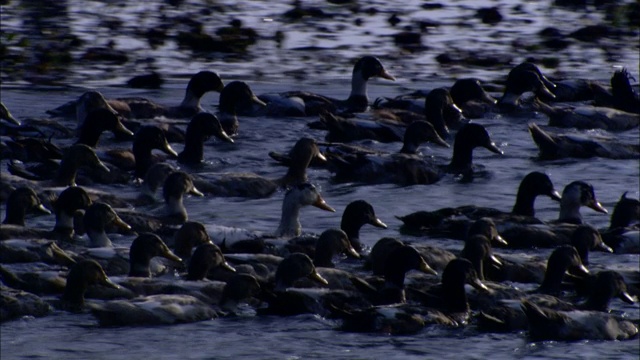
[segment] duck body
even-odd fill
[[[564,128],[591,129],[602,129],[610,131],[623,131],[635,128],[640,124],[640,119],[637,114],[630,113],[615,109],[605,107],[585,106],[580,106],[572,108],[568,108],[552,107],[541,102],[536,102],[537,108],[549,117],[549,126]]]
[[[600,106],[610,107],[630,113],[640,114],[640,98],[633,88],[630,83],[631,75],[625,68],[614,71],[611,80],[611,92],[605,90],[598,92],[595,98],[595,105]]]
[[[267,94],[261,95],[258,97],[268,105],[259,112],[270,116],[316,116],[325,111],[334,112],[340,112],[357,113],[366,111],[369,106],[369,100],[367,90],[367,84],[368,80],[374,77],[378,77],[394,81],[396,79],[385,69],[380,60],[372,56],[363,56],[355,64],[353,70],[351,84],[351,91],[349,97],[345,100],[339,100],[305,91],[292,91],[276,94]]]
[[[534,141],[539,149],[539,158],[545,160],[550,160],[569,157],[574,158],[585,158],[598,157],[616,159],[636,159],[640,158],[640,147],[636,144],[625,144],[617,141],[616,139],[602,136],[585,135],[577,134],[557,134],[550,132],[544,130],[534,123],[529,124],[529,131]]]

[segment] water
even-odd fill
[[[615,65],[627,66],[638,79],[638,32],[628,37],[600,40],[597,45],[573,41],[568,49],[558,52],[532,47],[513,47],[514,42],[530,44],[538,41],[538,31],[552,25],[565,33],[599,21],[603,17],[600,11],[583,11],[550,7],[548,1],[521,3],[505,1],[455,1],[434,10],[423,9],[419,1],[406,2],[401,9],[382,1],[361,2],[356,13],[351,7],[323,4],[322,9],[335,15],[328,19],[311,18],[293,23],[280,16],[290,5],[271,2],[214,2],[183,1],[178,9],[161,1],[139,2],[67,1],[67,21],[55,23],[62,33],[73,33],[89,43],[84,46],[104,45],[111,38],[119,49],[126,50],[131,60],[123,65],[77,60],[52,77],[17,68],[3,67],[2,100],[17,118],[43,117],[45,111],[80,95],[85,87],[98,89],[108,97],[145,96],[166,104],[178,104],[188,75],[205,68],[218,71],[226,82],[238,78],[249,82],[256,93],[304,89],[340,98],[348,96],[352,60],[367,52],[378,56],[398,81],[372,80],[369,86],[369,97],[392,96],[413,89],[452,85],[454,78],[476,76],[488,82],[503,81],[510,66],[482,67],[463,65],[439,66],[434,56],[452,49],[467,49],[512,56],[512,66],[528,58],[559,57],[559,67],[542,69],[551,76],[574,76],[607,82]],[[4,359],[49,359],[126,358],[151,355],[159,359],[284,358],[382,358],[386,359],[461,358],[638,358],[638,340],[621,342],[529,343],[525,334],[478,334],[473,328],[452,330],[433,327],[410,337],[335,332],[336,323],[310,314],[289,318],[265,317],[243,317],[167,327],[99,328],[91,315],[75,315],[59,312],[45,318],[11,321],[0,326],[0,356]],[[548,172],[558,190],[576,179],[591,182],[601,203],[610,211],[623,192],[638,198],[640,169],[637,160],[614,160],[598,159],[543,162],[535,160],[537,150],[527,131],[527,122],[547,123],[543,114],[519,119],[496,115],[477,121],[488,128],[495,142],[506,152],[503,157],[478,148],[474,161],[485,166],[489,176],[477,179],[471,184],[461,184],[448,177],[431,186],[335,184],[326,170],[309,169],[309,177],[337,213],[327,213],[314,208],[303,208],[301,220],[304,232],[318,233],[329,227],[338,227],[343,209],[352,200],[365,199],[373,205],[379,217],[390,226],[385,230],[364,226],[360,238],[368,247],[384,236],[398,236],[406,240],[428,242],[459,250],[461,242],[400,236],[396,216],[416,211],[471,204],[510,210],[521,177],[533,170]],[[267,151],[287,151],[301,135],[321,140],[325,133],[307,128],[308,119],[242,118],[236,144],[206,143],[207,171],[253,172],[269,177],[281,176],[286,171],[268,158]],[[244,55],[194,54],[168,41],[155,49],[139,38],[138,30],[162,25],[157,14],[162,5],[167,16],[174,17],[186,13],[202,22],[209,33],[236,17],[260,33],[260,40]],[[185,204],[192,220],[268,232],[277,229],[283,192],[279,192],[269,199],[187,198]],[[396,11],[402,20],[401,26],[429,20],[438,24],[421,37],[428,50],[412,52],[397,49],[389,36],[401,30],[390,26],[385,20]],[[20,34],[21,27],[34,28],[32,2],[21,1],[1,7],[3,32]],[[168,80],[161,90],[136,90],[114,85],[154,67]],[[609,267],[638,269],[639,256],[594,253],[590,262]],[[494,26],[485,25],[473,16],[480,6],[498,6],[506,20]],[[557,218],[558,204],[545,197],[536,201],[537,217],[548,220]],[[608,225],[608,217],[587,209],[582,211],[586,222],[601,227]],[[613,309],[626,311],[632,319],[640,316],[639,308],[613,300]],[[450,149],[423,146],[422,153],[450,157]],[[207,94],[202,101],[206,110],[215,111],[218,94]],[[610,135],[629,141],[638,141],[638,128],[627,132]],[[365,143],[370,146],[395,152],[401,144]],[[50,216],[28,220],[36,226],[52,227]],[[280,48],[272,38],[278,29],[286,34]],[[134,196],[135,187],[120,187],[123,196]],[[122,21],[116,30],[107,30],[106,21]],[[38,78],[41,85],[27,85],[22,78]],[[75,60],[81,56],[83,47],[70,51]],[[33,44],[46,37],[31,35]],[[127,244],[128,237],[116,240]],[[169,33],[184,25],[176,24]],[[11,51],[21,52],[16,44]],[[173,145],[178,152],[183,146]]]

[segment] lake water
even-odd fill
[[[541,41],[537,32],[551,25],[566,34],[581,27],[602,23],[604,10],[590,7],[585,10],[552,6],[550,2],[482,1],[456,1],[445,3],[411,1],[395,4],[386,1],[352,2],[348,5],[333,5],[325,2],[303,1],[304,6],[317,6],[333,16],[292,22],[281,15],[292,7],[287,3],[260,1],[179,1],[173,2],[60,1],[67,14],[37,12],[38,3],[24,0],[3,5],[1,15],[3,43],[9,45],[10,54],[35,55],[51,33],[73,33],[86,43],[70,51],[74,62],[48,72],[34,71],[39,61],[29,57],[26,65],[2,66],[2,101],[18,119],[44,117],[46,110],[78,97],[87,87],[99,90],[107,97],[144,96],[166,104],[178,104],[189,75],[203,69],[218,71],[226,83],[235,79],[245,80],[256,93],[304,89],[339,98],[347,98],[353,59],[367,53],[378,56],[397,82],[375,79],[369,82],[369,97],[394,96],[410,89],[428,89],[451,85],[456,78],[477,76],[488,83],[502,82],[511,67],[528,58],[539,59],[558,58],[558,67],[542,69],[549,76],[590,78],[607,84],[615,66],[626,66],[638,80],[638,30],[625,28],[630,34],[589,43],[572,40],[569,48],[559,51],[533,46]],[[529,343],[525,334],[479,334],[472,327],[465,329],[428,328],[413,336],[390,336],[338,332],[334,321],[311,315],[291,317],[243,317],[167,327],[99,328],[91,316],[57,312],[45,318],[11,321],[0,326],[0,358],[5,359],[126,359],[148,355],[161,359],[226,359],[249,358],[297,359],[318,358],[371,359],[478,358],[638,359],[639,341],[609,342],[594,341]],[[360,239],[369,247],[384,235],[460,249],[463,243],[449,240],[406,237],[398,233],[400,222],[393,216],[444,207],[472,204],[510,210],[522,176],[534,170],[548,172],[558,191],[574,180],[590,181],[602,205],[611,211],[623,192],[638,199],[640,187],[638,161],[597,159],[542,162],[536,160],[537,149],[527,131],[528,122],[546,123],[546,116],[538,114],[523,118],[494,115],[479,120],[506,154],[499,156],[482,149],[475,151],[474,162],[484,165],[489,175],[464,185],[447,176],[435,185],[402,187],[387,185],[334,184],[327,170],[309,169],[309,180],[321,188],[326,201],[337,210],[334,214],[305,207],[300,218],[305,232],[317,233],[338,225],[345,206],[353,200],[364,199],[374,205],[377,215],[390,227],[386,230],[364,226]],[[307,128],[308,119],[240,118],[240,132],[234,145],[208,141],[205,156],[211,171],[248,171],[275,178],[285,172],[266,155],[270,151],[286,152],[302,135],[322,140],[325,133]],[[237,17],[261,35],[245,54],[198,54],[178,47],[170,38],[154,49],[139,35],[142,31],[169,23],[167,33],[174,36],[187,20],[175,20],[182,15],[202,22],[208,34]],[[267,199],[251,200],[231,198],[187,198],[185,204],[192,220],[269,232],[277,227],[283,195],[282,191]],[[509,56],[510,63],[496,66],[440,65],[434,57],[454,49],[475,51],[483,55]],[[129,61],[119,65],[80,59],[88,46],[105,46],[109,39],[129,55]],[[415,31],[419,22],[432,24],[422,35],[423,50],[403,50],[395,46],[391,36],[410,24]],[[160,90],[142,90],[116,86],[155,67],[167,80]],[[639,256],[592,253],[592,264],[638,270]],[[480,7],[498,6],[505,20],[495,25],[482,24],[475,14]],[[557,218],[558,204],[545,197],[536,201],[537,216],[545,221]],[[585,221],[599,228],[608,225],[609,217],[586,209],[583,214]],[[620,134],[593,131],[636,143],[640,137],[638,128]],[[626,311],[631,319],[640,317],[639,308],[613,300],[613,309]],[[448,158],[451,149],[422,146],[422,153]],[[219,95],[207,93],[202,102],[206,110],[215,111]],[[363,142],[378,149],[396,151],[401,145]],[[51,217],[32,219],[35,226],[52,227]],[[402,21],[394,28],[386,20],[395,12]],[[134,196],[134,186],[117,188],[125,196]],[[286,34],[280,46],[272,39],[278,30]],[[30,39],[30,45],[22,49],[18,41],[22,37]]]

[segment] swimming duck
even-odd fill
[[[262,107],[267,105],[255,95],[249,86],[249,85],[241,81],[232,81],[226,85],[220,94],[219,101],[219,110],[218,117],[223,129],[228,135],[233,136],[237,134],[239,126],[237,115],[238,113],[243,114],[241,109],[250,108],[255,104]]]
[[[314,258],[313,261],[315,267],[320,267],[332,268],[336,266],[333,262],[333,257],[339,254],[346,254],[354,258],[360,258],[359,254],[351,245],[348,237],[346,233],[339,229],[326,229],[320,236],[317,241]]]
[[[79,137],[76,143],[79,144],[84,144],[96,149],[101,134],[105,131],[112,131],[116,136],[120,135],[132,137],[134,134],[122,124],[119,117],[108,110],[103,108],[99,108],[88,113],[84,123],[79,130]]]
[[[160,238],[159,236],[151,233],[144,233],[135,238],[130,246],[129,259],[130,268],[128,276],[145,277],[151,277],[150,266],[151,257],[161,256],[169,260],[180,263],[182,259],[175,255]]]
[[[142,204],[147,203],[153,203],[157,201],[156,192],[159,187],[163,186],[168,176],[178,170],[172,165],[161,161],[150,166],[146,173],[141,186],[140,187],[140,195],[138,198]]]
[[[193,165],[200,164],[203,160],[204,149],[203,144],[210,136],[214,136],[223,141],[232,143],[235,141],[229,137],[223,129],[217,117],[212,114],[203,112],[194,116],[187,127],[185,138],[185,145],[183,150],[178,155],[178,162],[182,164]]]
[[[23,316],[40,317],[48,315],[52,310],[49,304],[36,295],[25,291],[13,289],[4,285],[0,284],[0,323],[23,317]]]
[[[155,162],[152,155],[152,150],[157,149],[176,159],[178,155],[169,144],[163,131],[156,126],[147,125],[140,128],[136,133],[131,152],[120,150],[111,150],[106,152],[110,163],[115,164],[120,168],[127,170],[134,168],[134,176],[139,179],[143,178],[151,165]],[[133,154],[133,165],[132,163],[131,154]]]
[[[93,202],[87,209],[83,217],[83,223],[84,229],[89,238],[89,247],[111,247],[113,246],[105,231],[108,226],[112,225],[126,231],[131,231],[131,226],[124,222],[112,208],[108,204],[100,202]]]
[[[502,112],[512,112],[520,108],[520,97],[526,92],[533,92],[538,96],[545,98],[555,99],[555,95],[551,91],[557,86],[546,78],[535,64],[529,62],[525,62],[515,67],[510,71],[506,81],[503,95],[498,101],[497,105]]]
[[[472,222],[482,218],[488,218],[501,224],[510,221],[529,223],[542,223],[533,219],[535,215],[534,205],[535,199],[540,195],[545,195],[558,202],[561,197],[555,189],[551,180],[548,175],[540,172],[530,172],[521,181],[516,196],[516,201],[510,213],[496,209],[471,205],[454,208],[447,208],[434,211],[420,211],[396,218],[402,220],[404,231],[418,231],[425,230],[433,234],[440,233],[456,239],[461,239],[465,237],[468,229]]]
[[[640,232],[639,226],[640,222],[640,201],[636,199],[628,198],[625,192],[616,204],[612,213],[610,221],[610,225],[606,230],[602,230],[603,241],[609,246],[613,248],[615,253],[640,253],[640,236],[637,236]]]
[[[389,260],[392,253],[401,248],[408,247],[408,249],[403,250],[394,256],[402,259],[413,256],[419,258],[418,264],[416,269],[420,269],[424,273],[438,274],[427,263],[415,247],[406,244],[395,238],[386,237],[377,241],[372,248],[367,261],[374,275],[385,275],[387,272],[387,267],[391,260]]]
[[[587,134],[556,134],[544,130],[534,123],[529,124],[529,131],[534,141],[539,149],[539,158],[543,160],[550,160],[568,157],[577,158],[584,158],[597,157],[617,159],[636,159],[640,158],[640,147],[636,144],[625,144],[618,141],[614,138]]]
[[[206,278],[212,268],[220,267],[232,272],[237,272],[232,266],[227,263],[219,247],[211,242],[207,242],[198,246],[191,257],[188,267],[188,273],[185,280],[201,280]]]
[[[589,265],[589,251],[594,250],[599,250],[604,252],[613,253],[613,249],[603,242],[601,234],[592,225],[583,224],[576,228],[571,236],[571,244],[575,247],[579,254],[582,262],[585,265]]]
[[[63,156],[58,168],[53,170],[49,169],[42,173],[35,174],[18,166],[14,163],[8,165],[9,172],[13,174],[29,180],[43,181],[37,185],[54,187],[61,186],[75,186],[77,173],[79,168],[84,166],[104,172],[110,172],[110,170],[98,157],[93,149],[86,145],[82,144],[75,144],[68,148]]]
[[[212,241],[205,227],[202,223],[195,221],[186,221],[175,234],[173,240],[174,253],[181,258],[186,264],[192,255],[192,250],[198,246]]]
[[[277,94],[269,94],[261,95],[259,98],[267,103],[266,113],[271,116],[315,116],[323,111],[340,112],[365,112],[369,106],[369,102],[367,90],[367,83],[370,78],[377,77],[395,81],[395,77],[388,73],[380,61],[380,60],[373,56],[362,56],[355,64],[353,68],[351,84],[351,91],[349,97],[345,100],[339,100],[304,91],[293,91]]]
[[[344,118],[327,111],[319,113],[321,126],[310,124],[310,126],[325,128],[328,132],[325,137],[326,141],[333,142],[349,142],[366,139],[370,139],[385,143],[391,142],[402,141],[406,125],[397,121],[383,120],[372,121],[372,120]]]
[[[303,183],[292,187],[286,192],[282,207],[282,213],[280,223],[275,233],[276,237],[286,237],[299,236],[301,233],[301,226],[299,220],[299,211],[304,206],[310,205],[326,211],[335,212],[335,210],[327,204],[320,194],[316,187],[308,183]]]
[[[638,333],[638,328],[631,322],[603,312],[593,311],[557,311],[541,307],[524,299],[522,303],[522,309],[527,317],[529,325],[528,337],[534,341],[552,340],[561,341],[594,340],[623,340],[635,337]]]
[[[64,292],[61,298],[61,304],[64,309],[77,312],[83,309],[85,302],[84,295],[90,285],[100,285],[116,289],[120,287],[111,281],[105,273],[100,264],[93,260],[82,260],[75,264],[70,270],[67,276]]]
[[[422,142],[430,141],[442,146],[449,147],[447,143],[439,137],[432,125],[425,121],[417,121],[408,126],[405,133],[403,148],[396,154],[369,154],[351,150],[345,153],[333,152],[331,146],[325,153],[329,160],[331,169],[336,173],[336,178],[340,181],[360,181],[368,183],[384,183],[389,182],[404,185],[410,185],[420,183],[431,179],[423,179],[416,173],[421,169],[414,169],[418,163],[422,163],[421,157],[416,155],[418,147]],[[337,151],[348,150],[350,148],[339,147]]]
[[[287,173],[283,177],[276,179],[268,179],[252,173],[239,173],[201,174],[194,178],[194,183],[202,192],[218,196],[232,196],[258,198],[269,197],[279,188],[285,188],[306,182],[307,178],[306,170],[312,158],[318,158],[326,162],[326,158],[320,152],[315,141],[310,138],[301,138],[296,143],[291,151],[292,157]]]
[[[5,105],[1,102],[0,103],[0,120],[5,120],[15,125],[19,126],[21,125],[20,121],[16,120],[12,115]]]
[[[2,224],[11,225],[16,225],[25,226],[25,217],[27,213],[39,213],[48,215],[52,212],[46,208],[45,208],[35,191],[29,187],[19,187],[11,192],[8,199],[7,198],[5,217]]]
[[[376,215],[372,205],[364,200],[355,200],[346,206],[342,217],[340,227],[347,235],[349,242],[354,249],[359,253],[362,251],[362,244],[359,238],[359,232],[362,226],[366,224],[369,224],[375,227],[386,229],[387,225],[379,219]]]
[[[484,267],[489,265],[502,266],[502,262],[497,258],[493,254],[491,243],[490,239],[483,235],[475,235],[468,237],[465,241],[465,245],[460,254],[460,258],[466,258],[473,264],[479,279],[483,282],[485,280],[484,271]]]
[[[588,106],[566,107],[553,107],[539,101],[535,101],[534,105],[538,110],[546,114],[549,118],[549,126],[565,128],[590,129],[602,129],[612,131],[622,131],[636,128],[640,123],[640,119],[637,114],[625,112],[620,110],[604,107]]]
[[[630,84],[630,80],[632,77],[625,67],[615,71],[611,79],[611,94],[607,90],[598,92],[595,98],[595,104],[598,106],[612,107],[616,109],[631,113],[640,113],[640,98],[633,88]]]
[[[97,98],[96,93],[100,96],[105,103],[118,110],[121,115],[126,118],[151,118],[159,116],[164,116],[170,118],[183,118],[190,117],[201,111],[200,101],[203,95],[210,91],[215,91],[220,92],[223,87],[223,83],[220,77],[217,73],[210,71],[200,71],[192,76],[187,86],[184,97],[180,105],[169,107],[157,104],[147,99],[138,97],[130,98],[122,98],[105,100],[102,95],[96,92],[90,92],[90,99]],[[86,92],[80,99],[66,103],[55,109],[49,110],[46,112],[52,116],[61,117],[72,117],[76,115],[76,109],[78,105],[84,102],[83,97],[88,94]],[[79,112],[85,113],[84,109]],[[84,121],[84,116],[80,116]]]

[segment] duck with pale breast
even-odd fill
[[[83,227],[89,239],[88,247],[112,247],[113,245],[106,232],[112,226],[125,231],[131,231],[131,226],[124,222],[113,209],[112,207],[107,204],[100,202],[95,202],[88,207],[83,217]]]
[[[5,218],[2,224],[9,225],[14,225],[25,226],[25,218],[28,213],[37,213],[49,215],[51,211],[45,208],[35,191],[31,187],[20,187],[12,191],[8,198],[6,203]]]
[[[224,196],[258,198],[262,198],[271,196],[280,188],[285,188],[307,182],[307,167],[313,158],[318,158],[324,161],[326,158],[320,152],[314,140],[310,138],[301,138],[295,144],[291,151],[292,157],[287,173],[282,177],[274,179],[269,179],[253,173],[202,173],[194,177],[194,183],[202,192],[216,196]]]
[[[323,111],[340,112],[363,112],[367,110],[369,106],[369,101],[367,89],[368,81],[372,78],[377,77],[395,81],[395,79],[384,67],[378,58],[371,56],[363,56],[357,60],[353,68],[351,84],[351,91],[349,97],[345,100],[340,100],[304,91],[292,91],[276,94],[268,94],[260,95],[260,99],[267,103],[267,105],[263,112],[269,116],[315,116]]]

